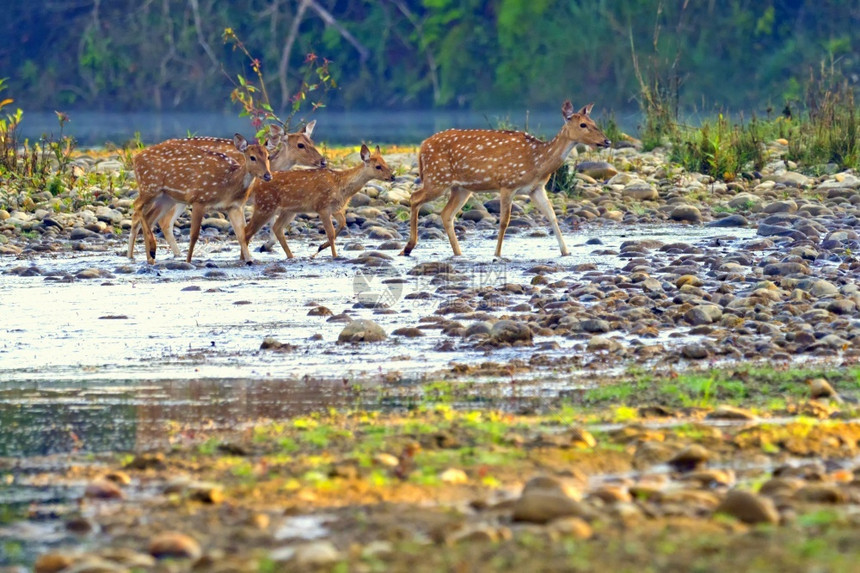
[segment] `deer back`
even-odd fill
[[[272,212],[280,210],[298,213],[308,213],[317,212],[321,206],[330,202],[337,184],[333,171],[324,167],[323,169],[307,170],[281,171],[273,173],[271,181],[266,182],[259,180],[255,182],[253,187],[255,209],[259,209],[263,212]]]
[[[186,140],[169,140],[143,150],[134,158],[134,168],[141,195],[153,195],[163,192],[184,203],[205,203],[215,205],[230,204],[238,194],[243,198],[246,185],[246,177],[255,176],[263,177],[269,171],[267,151],[258,144],[248,145],[243,153],[234,146],[231,154],[213,150],[203,145],[204,141],[189,145]]]
[[[524,132],[469,129],[465,130],[453,129],[435,134],[423,142],[420,148],[421,179],[432,184],[446,187],[455,186],[475,191],[498,189],[502,187],[519,187],[524,185],[544,151],[546,143]]]

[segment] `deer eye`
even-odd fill
[[[256,162],[256,157],[254,156],[250,156],[250,160]]]
[[[306,146],[302,143],[298,143],[297,146],[300,149],[304,149],[305,147]]]
[[[580,128],[584,128],[583,129],[587,128],[587,124],[585,123],[581,123],[580,126]]]
[[[379,165],[377,165],[376,168],[378,170],[382,170],[382,167]]]

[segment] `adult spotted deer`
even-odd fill
[[[299,170],[274,173],[270,182],[258,181],[253,184],[254,211],[246,227],[246,244],[263,225],[275,218],[272,229],[288,258],[294,258],[287,244],[284,229],[298,213],[317,213],[324,227],[328,241],[320,246],[317,253],[330,246],[333,258],[337,256],[335,241],[336,236],[346,225],[345,211],[350,199],[370,180],[394,181],[394,175],[382,156],[378,145],[374,154],[363,144],[360,153],[362,163],[352,168],[343,170],[322,169],[312,170]],[[332,216],[336,219],[338,226],[336,230],[332,224]]]
[[[518,193],[528,193],[531,200],[550,222],[563,256],[569,253],[558,225],[555,214],[546,194],[545,185],[577,143],[606,148],[611,143],[588,115],[593,105],[587,105],[576,113],[570,101],[566,101],[561,108],[565,122],[559,133],[550,141],[544,142],[526,133],[517,131],[473,130],[450,129],[436,134],[422,142],[419,152],[419,175],[423,185],[412,194],[409,239],[401,254],[408,256],[416,245],[418,216],[420,206],[441,196],[450,190],[450,198],[440,214],[455,256],[461,254],[452,219],[474,192],[492,191],[500,193],[500,223],[495,256],[500,257],[505,233],[510,221],[513,196]]]
[[[311,138],[316,122],[315,120],[310,122],[300,131],[293,133],[286,132],[280,125],[274,124],[270,125],[266,146],[269,153],[270,170],[275,171],[286,171],[297,165],[312,167],[326,167],[326,160],[315,146]],[[163,143],[174,143],[202,148],[223,153],[238,161],[243,161],[243,155],[236,147],[231,139],[208,137],[196,137],[192,138],[169,140]],[[174,256],[179,258],[181,253],[173,232],[174,223],[185,208],[186,204],[177,202],[159,218],[159,226]],[[136,219],[130,230],[128,245],[128,258],[134,259],[134,245],[141,226],[140,221]],[[165,209],[165,202],[169,200],[166,196],[156,203],[151,203],[151,208]]]
[[[244,235],[245,222],[242,208],[247,198],[247,191],[255,177],[268,181],[271,175],[267,148],[258,144],[249,144],[239,133],[233,139],[234,148],[243,154],[240,160],[211,149],[168,141],[145,149],[134,158],[134,168],[139,190],[134,206],[135,210],[132,227],[137,223],[142,224],[148,263],[155,261],[155,238],[150,226],[157,219],[161,219],[179,203],[192,205],[191,231],[187,261],[191,261],[194,247],[198,239],[203,216],[207,210],[221,208],[225,209],[240,245],[243,260],[251,262]]]

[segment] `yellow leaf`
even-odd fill
[[[14,100],[10,98],[7,98],[7,99],[0,101],[0,108],[1,108],[9,104],[13,103]]]

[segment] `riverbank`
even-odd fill
[[[464,255],[453,258],[438,215],[442,203],[424,208],[413,257],[397,257],[407,234],[408,201],[417,174],[414,149],[383,149],[398,180],[369,186],[353,199],[335,261],[326,252],[309,259],[323,239],[316,218],[299,218],[287,236],[298,258],[287,261],[281,251],[256,253],[257,265],[242,265],[225,217],[211,213],[191,264],[171,259],[161,238],[156,266],[124,257],[135,185],[121,155],[99,152],[74,158],[75,187],[4,198],[0,224],[0,287],[5,329],[0,355],[0,416],[4,429],[0,492],[6,507],[2,564],[39,562],[38,571],[151,570],[478,569],[520,570],[540,555],[545,568],[683,569],[850,570],[858,555],[858,429],[856,417],[858,337],[860,176],[824,165],[814,177],[781,159],[786,144],[773,142],[766,168],[729,184],[670,165],[660,149],[645,154],[630,147],[571,158],[573,185],[550,196],[573,255],[561,258],[547,224],[528,202],[517,202],[500,261],[492,257],[499,204],[492,195],[471,198],[456,225]],[[187,245],[188,214],[178,221],[180,247]],[[835,387],[843,404],[819,390],[822,378]],[[352,149],[330,155],[341,161],[356,161]]]

